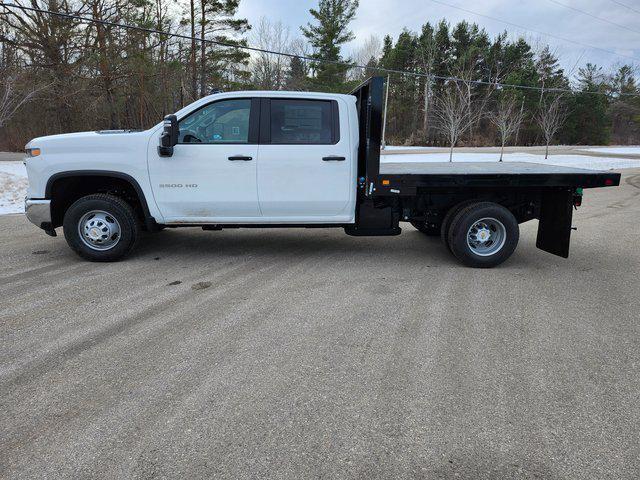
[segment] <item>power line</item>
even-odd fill
[[[637,10],[619,1],[615,0],[611,0],[612,2],[616,4],[624,7],[636,13],[640,14],[640,10]]]
[[[459,10],[463,11],[467,13],[509,25],[513,27],[545,36],[591,49],[600,51],[608,54],[631,59],[640,63],[640,58],[617,53],[613,51],[587,44],[578,41],[541,31],[533,29],[508,21],[480,13],[458,6],[447,3],[440,0],[430,0],[431,2]]]
[[[75,20],[86,23],[95,23],[112,27],[140,31],[146,33],[187,40],[193,40],[209,44],[231,48],[235,48],[255,52],[283,56],[318,63],[327,63],[352,68],[356,68],[364,70],[372,70],[392,74],[407,76],[413,76],[437,80],[461,82],[470,84],[526,90],[539,91],[550,93],[576,93],[568,88],[544,88],[532,86],[511,84],[478,80],[471,80],[450,76],[443,76],[418,72],[412,72],[394,69],[355,64],[341,61],[326,59],[320,59],[308,56],[293,54],[233,43],[188,36],[183,34],[167,32],[159,30],[86,17],[70,14],[14,4],[1,3],[0,6],[7,8],[15,8],[21,10],[47,14]],[[599,95],[607,95],[603,92],[585,91],[580,93]],[[621,96],[640,96],[640,93],[620,93]]]
[[[611,21],[607,19],[590,13],[585,11],[563,3],[557,0],[547,0],[553,3],[563,7],[577,12],[590,17],[620,28],[625,29],[634,33],[640,34],[640,30],[636,30],[627,26]]]

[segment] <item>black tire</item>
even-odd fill
[[[497,204],[490,202],[481,202],[469,205],[463,208],[456,214],[451,223],[448,234],[448,243],[453,254],[465,265],[476,268],[489,268],[499,265],[509,258],[514,252],[519,240],[519,228],[517,220],[509,210]],[[467,240],[467,235],[474,224],[483,219],[495,220],[505,228],[503,232],[504,238],[500,241],[501,247],[492,253],[481,255],[470,246]]]
[[[448,240],[448,236],[451,224],[454,218],[462,209],[471,204],[475,202],[468,200],[457,204],[450,208],[444,218],[441,226],[439,234],[442,241],[449,251],[451,251]]]
[[[81,198],[72,204],[65,213],[63,221],[64,235],[69,247],[84,259],[97,262],[108,262],[120,260],[130,253],[135,245],[140,233],[140,225],[133,208],[125,201],[115,196],[104,194],[93,194]],[[79,223],[86,214],[95,210],[105,212],[116,220],[119,227],[118,241],[112,247],[106,250],[96,250],[87,245],[80,235]]]
[[[432,223],[427,222],[423,221],[410,221],[411,225],[419,231],[424,234],[428,236],[438,236],[440,233],[440,227]]]

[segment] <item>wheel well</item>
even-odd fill
[[[148,228],[153,221],[149,213],[146,201],[138,185],[125,178],[102,174],[72,175],[52,179],[47,187],[47,197],[52,200],[51,207],[52,223],[54,228],[62,225],[65,212],[76,200],[87,195],[98,193],[103,193],[116,196],[129,203],[144,226]]]

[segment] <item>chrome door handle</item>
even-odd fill
[[[345,157],[341,156],[327,156],[322,158],[323,161],[345,161],[346,159]]]
[[[235,155],[236,156],[232,156],[228,157],[228,160],[233,161],[251,161],[253,157],[249,156]]]

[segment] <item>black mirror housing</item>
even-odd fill
[[[173,114],[165,116],[163,131],[160,137],[160,144],[158,148],[158,152],[160,156],[168,157],[173,155],[173,151],[174,147],[178,142],[179,131],[177,117]]]

